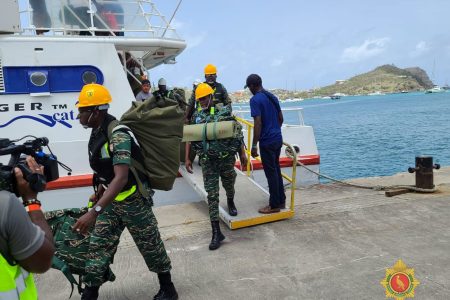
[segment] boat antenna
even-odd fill
[[[180,5],[181,5],[182,1],[183,0],[179,0],[179,1],[176,8],[175,9],[165,29],[161,37],[163,38],[165,35],[174,17],[178,10]]]

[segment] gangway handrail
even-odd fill
[[[297,111],[298,113],[299,124],[297,124],[295,125],[305,126],[304,120],[303,109],[304,108],[298,107],[293,107],[289,108],[282,108],[280,109],[284,112],[295,111],[293,112]],[[234,110],[234,112],[236,116],[245,114],[250,113],[251,113],[251,111],[247,109],[241,110],[243,109],[236,109],[238,110]],[[290,124],[285,124],[288,125],[292,125]],[[243,119],[242,117],[241,119]]]
[[[281,173],[282,177],[286,179],[291,185],[291,190],[290,205],[289,209],[293,214],[295,213],[294,208],[295,199],[296,183],[296,168],[298,164],[297,158],[296,154],[292,155],[292,175],[291,177],[283,172]],[[236,120],[243,124],[247,126],[247,145],[251,145],[251,129],[254,128],[254,124],[242,118],[235,116]],[[246,174],[247,178],[251,176],[251,151],[247,148],[245,151],[247,156]],[[287,142],[283,141],[283,144],[292,151],[289,153],[296,153],[294,148]],[[254,159],[261,161],[260,155]]]

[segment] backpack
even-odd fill
[[[243,140],[242,125],[236,121],[235,117],[231,115],[231,106],[226,106],[216,112],[214,116],[214,119],[207,122],[194,125],[189,125],[194,131],[198,131],[199,127],[201,130],[201,135],[192,132],[192,136],[196,141],[191,141],[191,148],[199,155],[207,155],[211,157],[223,157],[224,153],[234,155],[240,151],[242,145],[245,145]],[[201,116],[205,117],[204,112],[196,112],[198,113],[193,115],[202,118]],[[219,135],[217,131],[223,131]],[[220,138],[223,134],[225,138]]]
[[[172,189],[175,180],[177,176],[180,163],[180,146],[183,134],[184,116],[184,111],[180,106],[178,101],[167,97],[156,97],[152,96],[144,102],[139,102],[133,101],[130,109],[122,115],[120,122],[116,121],[111,122],[108,128],[108,138],[111,139],[112,133],[117,130],[125,131],[129,133],[139,148],[139,153],[132,153],[131,170],[137,182],[138,188],[141,193],[144,197],[148,196],[149,192],[140,179],[144,175],[148,180],[149,188],[154,189],[167,191]],[[177,93],[180,97],[185,96]]]
[[[55,254],[52,259],[52,268],[62,271],[70,283],[72,290],[70,296],[72,296],[74,285],[76,285],[79,293],[81,294],[83,290],[82,286],[81,277],[86,274],[85,269],[85,263],[88,259],[89,249],[90,233],[84,235],[77,232],[73,232],[72,228],[78,219],[88,211],[87,207],[75,208],[50,211],[45,213],[45,217],[53,233],[55,244]],[[115,281],[115,275],[108,266],[107,277],[109,281]],[[75,279],[74,274],[79,275],[79,281]]]

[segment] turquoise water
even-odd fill
[[[305,124],[313,126],[321,160],[321,173],[337,178],[343,179],[374,176],[384,176],[407,171],[408,166],[414,166],[416,155],[430,155],[434,157],[434,161],[444,166],[450,166],[450,92],[445,93],[433,94],[417,93],[376,96],[361,96],[343,97],[339,100],[333,100],[313,99],[296,102],[283,103],[282,107],[300,107],[304,109],[304,116]],[[290,112],[285,112],[285,118],[287,122],[296,122],[297,116]]]

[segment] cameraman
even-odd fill
[[[40,203],[37,199],[37,193],[32,190],[18,167],[14,169],[17,182],[17,190],[22,199],[23,205],[13,193],[5,191],[0,178],[0,299],[38,299],[37,292],[31,273],[44,273],[50,268],[52,258],[54,253],[53,238],[52,232],[48,225],[40,208]],[[33,173],[43,174],[43,168],[29,155],[26,160],[28,166]]]

